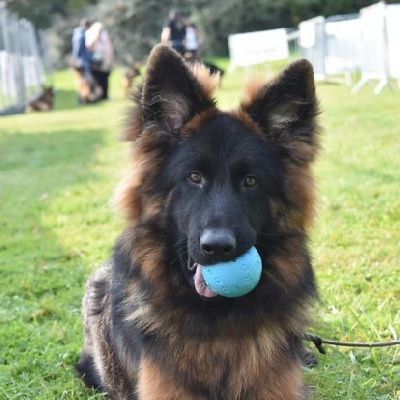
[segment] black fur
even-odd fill
[[[78,375],[84,382],[87,387],[95,389],[101,389],[101,381],[99,376],[95,368],[94,361],[92,355],[83,352],[78,363],[75,366]]]

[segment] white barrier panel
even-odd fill
[[[300,39],[300,44],[302,55],[306,58],[313,64],[315,77],[318,79],[325,79],[326,74],[325,61],[326,46],[325,35],[325,20],[323,16],[319,16],[309,20],[299,23]]]
[[[390,87],[390,83],[389,78],[400,78],[400,14],[399,5],[387,5],[382,1],[378,3],[360,10],[360,17],[362,24],[362,44],[363,48],[362,59],[362,72],[360,81],[354,87],[352,91],[357,92],[367,83],[371,80],[380,80],[374,90],[376,94],[380,93],[384,87]]]
[[[385,77],[386,63],[384,28],[385,8],[385,3],[381,2],[374,5],[364,8],[360,10],[360,16],[362,31],[362,40],[363,44],[362,59],[362,75],[370,79],[381,79]]]
[[[388,45],[387,49],[388,53],[389,72],[389,76],[393,78],[400,79],[400,4],[395,4],[393,5],[387,5],[386,10],[386,19],[387,39]]]
[[[326,45],[325,70],[327,74],[332,74],[343,73],[353,71],[361,67],[361,54],[362,50],[361,41],[361,22],[359,18],[330,22],[326,22],[325,26],[326,36]]]
[[[303,22],[299,24],[300,38],[300,44],[303,56],[310,60],[314,67],[315,77],[318,79],[326,79],[327,75],[336,74],[349,73],[361,67],[361,24],[359,18],[352,15],[335,16],[331,21],[321,16]]]
[[[17,80],[14,66],[16,62],[15,57],[4,51],[0,51],[0,72],[1,92],[4,97],[11,98],[15,98],[18,94],[16,82]]]
[[[315,24],[316,21],[324,22],[324,18],[322,17],[317,17],[313,19],[299,23],[300,39],[300,46],[308,49],[314,47],[316,39]]]
[[[5,3],[0,0],[0,115],[16,112],[21,112],[29,100],[40,92],[45,79],[42,61],[38,51],[38,45],[35,30],[32,24],[26,20],[20,19],[14,14],[8,11]]]
[[[229,35],[228,41],[231,64],[231,68],[238,66],[248,66],[253,65],[267,61],[271,61],[284,59],[289,56],[289,52],[287,38],[287,32],[285,28],[270,30]]]

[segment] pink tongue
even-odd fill
[[[196,270],[195,274],[194,279],[195,288],[198,294],[204,297],[209,298],[216,297],[218,294],[213,291],[205,282],[201,271],[201,265],[196,263]]]

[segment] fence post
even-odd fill
[[[9,46],[8,30],[7,23],[7,11],[5,2],[0,2],[0,32],[1,36],[0,59],[0,74],[1,90],[1,94],[2,102],[4,106],[8,106],[10,100],[8,95],[9,91],[8,89],[9,77],[9,70],[8,66],[9,58],[8,50]]]
[[[388,35],[387,34],[386,13],[387,7],[385,1],[380,2],[360,10],[360,16],[362,24],[363,46],[363,57],[361,71],[361,78],[352,89],[352,93],[356,93],[366,84],[370,84],[371,80],[379,79],[379,84],[374,88],[374,93],[379,94],[385,86],[391,88],[389,80]]]
[[[305,57],[313,64],[315,76],[318,79],[325,79],[326,77],[325,59],[326,51],[325,17],[319,16],[307,21],[301,22],[299,26],[300,30],[300,44],[303,55]]]
[[[14,13],[8,11],[5,2],[0,0],[0,115],[6,114],[23,112],[27,104],[33,97],[39,93],[42,85],[45,81],[45,76],[43,62],[38,49],[38,39],[33,25],[28,21],[23,19],[19,19]]]
[[[27,21],[27,28],[29,33],[29,37],[30,55],[31,55],[35,71],[36,79],[37,84],[42,85],[45,83],[44,76],[44,69],[42,61],[40,58],[39,53],[37,42],[37,38],[35,30],[31,23]]]
[[[26,103],[25,83],[24,62],[24,41],[22,35],[21,23],[15,15],[11,14],[12,28],[13,26],[12,32],[13,31],[14,50],[15,70],[16,81],[15,82],[17,89],[17,93],[18,103],[22,105]]]

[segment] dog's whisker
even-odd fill
[[[185,240],[182,240],[181,243],[177,243],[172,247],[176,248],[176,255],[171,261],[169,266],[172,267],[175,262],[181,258],[186,256],[188,265],[189,265],[190,259],[190,258],[188,255],[188,253]]]
[[[193,271],[196,269],[196,265],[195,263],[191,263],[191,261],[189,257],[188,256],[187,265],[188,270]]]

